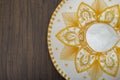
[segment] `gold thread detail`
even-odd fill
[[[54,58],[51,46],[51,38],[50,40],[51,36],[50,35],[52,31],[51,31],[53,23],[54,20],[56,15],[63,5],[64,4],[65,4],[67,0],[62,0],[58,6],[53,13],[48,27],[48,34],[47,38],[48,44],[49,53],[52,61],[56,69],[62,77],[66,79],[66,80],[70,80],[70,78],[61,70],[59,66],[55,60],[55,58]],[[58,22],[60,22],[59,20]]]

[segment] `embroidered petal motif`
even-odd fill
[[[118,58],[116,54],[116,51],[113,50],[101,56],[100,57],[100,61],[99,59],[100,65],[101,67],[104,72],[112,76],[116,76],[118,71],[119,61],[118,63]]]
[[[66,26],[78,26],[78,21],[77,17],[76,12],[66,12],[62,13],[62,14],[64,21],[65,25],[66,23]]]
[[[80,44],[79,37],[78,37],[80,29],[79,27],[66,27],[66,28],[60,31],[56,36],[61,42],[68,46],[79,46]]]
[[[103,72],[101,69],[98,61],[95,61],[92,67],[87,71],[89,75],[91,78],[91,80],[97,80],[102,76]]]
[[[97,14],[101,13],[107,6],[107,5],[104,0],[95,0],[92,5],[91,5],[94,10],[95,10]]]
[[[72,60],[73,61],[77,52],[78,52],[79,48],[77,47],[68,46],[64,46],[64,47],[61,52],[60,57],[61,60]]]
[[[80,24],[79,25],[83,27],[84,27],[91,23],[96,21],[96,15],[94,10],[88,5],[82,2],[79,7],[78,10],[77,14],[78,16],[79,22]]]
[[[80,73],[85,71],[90,68],[91,68],[91,67],[93,64],[95,60],[95,55],[90,55],[86,50],[82,49],[78,52],[78,53],[75,59],[75,64],[77,72]]]
[[[60,31],[56,36],[61,42],[65,45],[61,52],[60,56],[60,60],[72,60],[74,59],[76,71],[79,73],[85,72],[89,72],[88,73],[92,80],[96,80],[100,78],[103,74],[104,73],[114,77],[117,75],[118,69],[120,65],[120,61],[119,59],[120,57],[119,52],[120,54],[120,49],[116,47],[118,42],[118,41],[108,49],[104,51],[105,50],[97,51],[98,48],[100,48],[99,45],[97,49],[95,45],[96,50],[89,45],[87,38],[87,31],[89,30],[88,28],[93,27],[91,26],[95,27],[100,25],[109,27],[110,29],[112,26],[114,31],[118,33],[120,26],[118,26],[120,21],[119,19],[120,15],[119,10],[119,5],[115,5],[110,7],[108,7],[104,0],[95,0],[91,7],[85,3],[83,2],[80,4],[78,9],[77,12],[66,12],[62,13],[63,18],[64,22],[67,27]],[[96,37],[100,38],[96,41],[103,39],[101,37],[103,37],[102,34],[107,32],[102,32],[100,37],[98,36]],[[95,38],[91,39],[90,40],[94,41],[90,44],[92,44],[95,42]],[[107,41],[108,43],[108,40],[104,40],[102,41]],[[96,34],[100,32],[96,32]],[[90,26],[88,25],[93,24]],[[109,34],[111,37],[112,35]],[[99,30],[100,29],[96,30],[99,31]],[[91,32],[93,32],[92,30]],[[99,42],[98,44],[100,44]],[[107,43],[106,45],[108,45]]]
[[[120,17],[119,12],[119,5],[116,5],[105,9],[102,13],[101,15],[100,13],[99,20],[100,22],[104,22],[109,24],[113,27],[117,27],[119,19],[119,15]]]

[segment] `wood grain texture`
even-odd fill
[[[49,20],[53,12],[57,6],[60,2],[60,0],[0,0],[0,80],[64,80],[58,73],[55,69],[50,59],[50,57],[48,53],[47,42],[47,31]]]

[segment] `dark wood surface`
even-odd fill
[[[51,16],[51,15],[57,6],[60,2],[60,0],[0,0],[0,80],[64,80],[58,73],[55,69],[51,61],[48,53],[47,44],[47,31],[49,20]]]

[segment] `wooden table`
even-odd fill
[[[47,44],[47,31],[49,20],[54,10],[60,2],[60,0],[0,0],[0,80],[64,80],[58,73],[55,69],[50,59],[50,57],[48,53]]]

